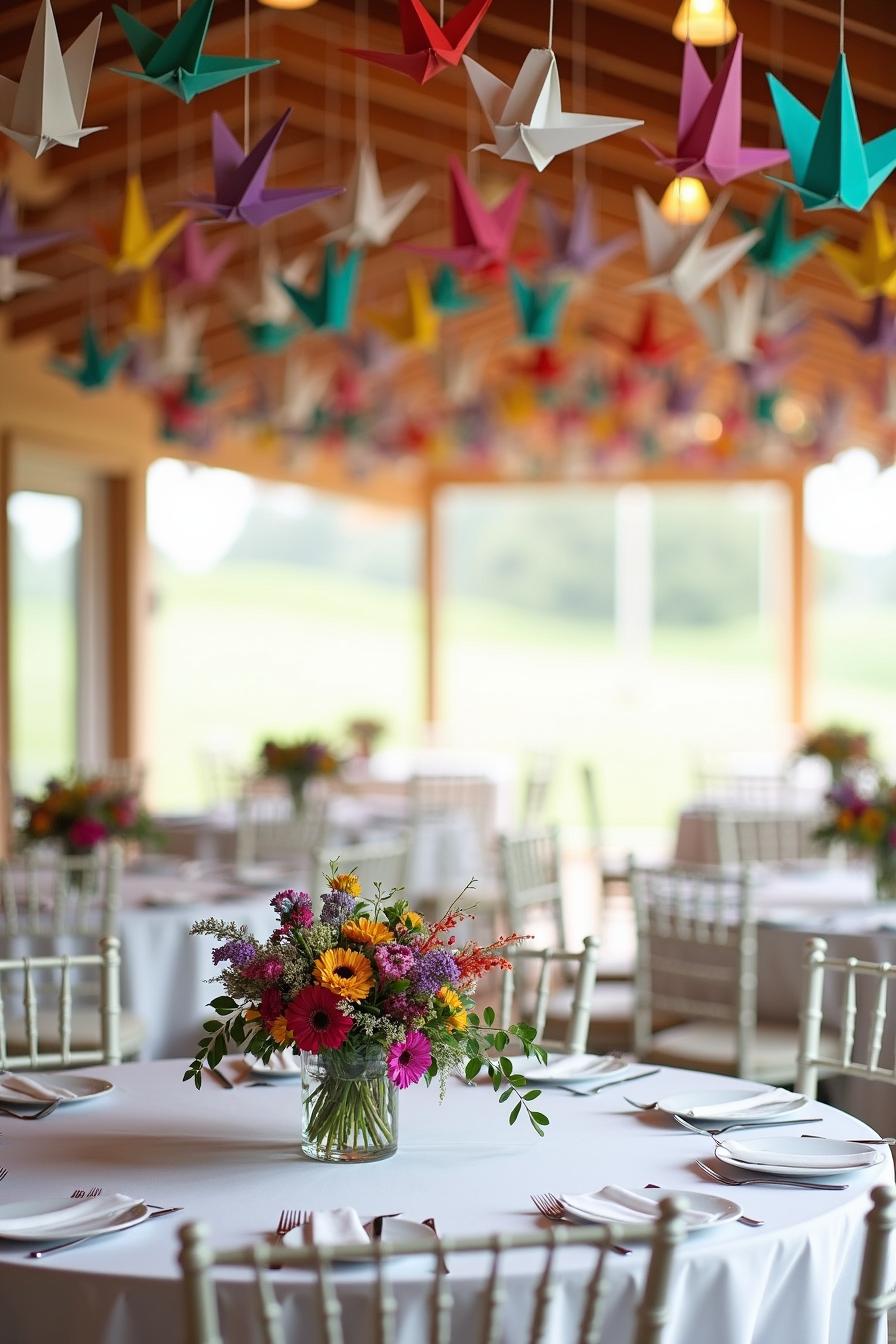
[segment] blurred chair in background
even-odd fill
[[[723,865],[740,865],[752,862],[781,863],[819,862],[826,859],[826,845],[812,838],[820,822],[820,816],[809,813],[769,810],[727,810],[716,813],[714,818],[716,846],[719,863]]]
[[[394,837],[362,844],[337,847],[331,852],[325,847],[318,851],[312,868],[310,893],[315,913],[319,913],[321,894],[326,892],[326,877],[329,873],[331,861],[336,862],[338,873],[354,872],[360,882],[362,897],[368,901],[375,898],[376,884],[380,884],[384,897],[397,888],[413,904],[412,894],[405,890],[411,839],[406,832]]]
[[[515,1022],[523,1021],[536,1028],[536,1039],[546,1050],[572,1054],[583,1053],[587,1048],[596,978],[599,940],[594,935],[584,938],[582,950],[509,948],[506,954],[513,968],[502,977],[499,1021],[504,1028]],[[554,977],[554,970],[562,973]]]
[[[249,881],[253,869],[261,870],[266,866],[288,867],[305,880],[311,874],[311,866],[323,843],[327,819],[328,796],[325,790],[308,787],[301,811],[295,812],[289,796],[267,795],[244,792],[238,800],[236,850],[237,874],[242,873]]]

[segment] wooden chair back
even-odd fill
[[[858,1293],[855,1302],[855,1313],[851,1344],[880,1344],[883,1323],[889,1312],[896,1312],[896,1185],[875,1188],[871,1193],[872,1206],[866,1218],[867,1231]]]
[[[557,947],[566,947],[558,827],[551,826],[499,837],[499,847],[502,877],[509,924],[514,932],[529,933],[533,931],[532,918],[537,911],[552,925],[551,938]]]
[[[286,798],[255,796],[245,791],[238,801],[236,851],[237,867],[270,862],[294,863],[303,862],[307,864],[322,846],[326,826],[328,798],[324,789],[308,788],[302,809],[295,812]]]
[[[820,822],[819,815],[807,812],[760,809],[720,811],[714,816],[718,859],[721,864],[770,863],[791,863],[824,858],[825,846],[812,837]]]
[[[64,1068],[89,1064],[115,1064],[121,1061],[120,1038],[120,945],[117,937],[101,938],[99,952],[75,956],[20,957],[0,960],[0,1069],[14,1070]],[[98,1008],[100,1049],[72,1049],[72,991],[73,973],[82,976],[87,969],[98,973],[100,991]],[[58,974],[56,1035],[53,1050],[42,1050],[40,1042],[40,1010],[35,971],[43,982],[51,974]],[[13,992],[21,993],[26,1050],[14,1055],[8,1047],[8,1028],[13,1020],[23,1020],[9,1011]]]
[[[806,942],[798,1064],[797,1090],[809,1098],[816,1097],[819,1072],[896,1084],[896,1057],[888,1064],[881,1063],[888,1009],[896,1016],[896,965],[829,956],[825,939],[812,937]],[[841,982],[839,998],[840,1033],[837,1053],[825,1053],[822,1048],[825,992],[831,981]],[[857,1050],[861,1050],[863,1059],[856,1059]]]
[[[24,935],[29,937],[73,935],[89,937],[94,944],[100,936],[114,936],[117,931],[120,903],[123,851],[120,842],[111,842],[84,856],[69,856],[48,848],[29,850],[9,861],[0,861],[0,933],[12,936]]]

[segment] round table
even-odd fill
[[[184,1211],[36,1262],[25,1257],[26,1247],[0,1242],[0,1297],[4,1338],[22,1344],[65,1338],[89,1344],[181,1344],[183,1335],[177,1228],[186,1220],[203,1219],[220,1247],[245,1243],[273,1231],[283,1207],[310,1210],[351,1205],[366,1215],[399,1210],[411,1218],[433,1217],[444,1235],[532,1230],[531,1192],[590,1190],[611,1182],[637,1187],[650,1183],[739,1196],[746,1214],[765,1221],[761,1229],[735,1224],[691,1236],[677,1261],[669,1344],[848,1344],[870,1188],[892,1180],[892,1160],[851,1177],[847,1191],[793,1190],[759,1187],[736,1191],[710,1182],[693,1164],[711,1154],[711,1142],[656,1113],[633,1111],[622,1094],[646,1100],[695,1086],[732,1087],[734,1081],[673,1070],[581,1100],[557,1091],[544,1095],[551,1124],[543,1140],[521,1122],[511,1130],[489,1087],[450,1080],[445,1104],[421,1085],[401,1095],[399,1153],[386,1162],[346,1169],[301,1159],[297,1143],[299,1097],[295,1083],[224,1090],[208,1079],[200,1093],[181,1083],[183,1061],[158,1061],[90,1071],[113,1079],[116,1090],[93,1102],[61,1109],[37,1125],[4,1120],[0,1156],[10,1173],[0,1189],[1,1200],[66,1196],[75,1188],[120,1191]],[[606,1344],[629,1344],[626,1321],[647,1263],[645,1249],[610,1262]],[[252,1287],[244,1271],[226,1271],[219,1280],[228,1344],[252,1344]],[[308,1276],[286,1270],[273,1278],[285,1308],[287,1337],[318,1344],[308,1308],[313,1288]],[[843,1138],[867,1133],[858,1121],[814,1104],[809,1114],[825,1116],[811,1131]],[[370,1344],[363,1312],[352,1316],[351,1344]],[[340,1270],[349,1290],[364,1297],[363,1268]],[[472,1292],[468,1276],[459,1271],[450,1281],[453,1293]],[[572,1344],[569,1330],[558,1325],[551,1344]],[[501,1340],[523,1338],[518,1319]],[[399,1330],[398,1344],[419,1344],[419,1339]],[[511,1293],[510,1316],[520,1303]]]

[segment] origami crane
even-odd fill
[[[650,276],[630,287],[633,292],[665,291],[673,293],[688,307],[737,263],[761,237],[761,230],[755,229],[709,248],[707,243],[714,227],[728,204],[728,196],[724,194],[718,197],[705,219],[698,224],[682,226],[668,222],[643,187],[635,187],[635,198],[644,253]]]
[[[532,49],[528,54],[512,88],[467,56],[464,61],[471,83],[491,128],[495,143],[478,145],[476,150],[485,150],[507,160],[528,163],[541,172],[557,155],[643,124],[642,120],[568,113],[562,110],[559,77],[554,52],[549,49]]]
[[[442,28],[437,24],[420,0],[399,0],[399,17],[404,48],[403,55],[345,48],[348,53],[365,60],[382,65],[407,75],[422,85],[446,68],[458,65],[464,51],[489,7],[492,0],[471,0],[451,19]]]
[[[510,268],[511,290],[523,339],[543,344],[556,340],[557,330],[570,294],[570,284],[565,282],[529,285],[515,269]]]
[[[256,322],[245,321],[241,323],[243,332],[251,349],[260,354],[280,354],[300,334],[301,326],[299,322],[280,323],[265,321]]]
[[[806,210],[840,207],[860,211],[896,167],[896,128],[867,143],[862,140],[845,54],[841,53],[819,120],[771,74],[767,75],[783,139],[791,157],[793,182],[772,179],[799,195]]]
[[[225,241],[212,248],[207,248],[203,240],[204,231],[201,225],[191,219],[181,231],[177,248],[162,259],[162,268],[170,287],[176,290],[193,291],[208,288],[215,283],[235,250],[235,244]]]
[[[291,113],[289,107],[246,156],[219,114],[212,113],[212,140],[214,195],[199,195],[184,204],[201,207],[225,222],[241,221],[258,228],[271,220],[342,192],[345,188],[335,187],[304,189],[268,189],[264,185],[276,144]]]
[[[869,354],[896,354],[896,314],[889,308],[886,298],[881,295],[872,300],[871,308],[866,321],[862,323],[856,323],[840,318],[835,319],[842,328],[851,336],[862,351]]]
[[[597,242],[592,220],[591,191],[586,185],[577,192],[571,215],[567,221],[561,221],[552,203],[543,198],[537,198],[536,203],[542,230],[549,249],[549,254],[545,266],[546,270],[587,276],[595,273],[631,246],[638,235],[631,233],[624,234],[605,242]]]
[[[42,0],[19,82],[0,77],[0,131],[24,148],[35,159],[54,144],[77,148],[82,138],[105,127],[82,128],[89,85],[101,22],[101,14],[94,19],[63,55],[61,49],[50,0]]]
[[[706,386],[706,379],[703,375],[687,376],[679,369],[674,369],[667,375],[663,399],[663,409],[669,416],[683,416],[692,414],[698,407]]]
[[[31,229],[23,230],[18,227],[16,206],[8,187],[4,186],[0,188],[0,257],[20,258],[70,239],[74,235],[68,231],[47,232]]]
[[[302,436],[306,434],[325,394],[330,376],[329,370],[321,366],[312,367],[307,362],[294,359],[288,363],[284,374],[283,393],[279,405],[273,409],[272,422],[281,433],[292,436]]]
[[[644,303],[639,320],[631,337],[621,337],[613,328],[601,327],[594,333],[622,347],[629,363],[652,368],[659,368],[669,363],[692,339],[689,333],[663,337],[659,335],[659,313],[656,299],[647,299]]]
[[[784,149],[746,148],[741,145],[742,63],[743,36],[739,34],[714,82],[710,78],[694,45],[689,41],[685,42],[676,152],[673,156],[665,155],[649,142],[645,142],[660,162],[679,176],[684,175],[713,181],[723,186],[751,172],[765,169],[788,160],[788,152]]]
[[[431,282],[430,289],[433,304],[437,311],[444,316],[455,315],[470,311],[480,306],[477,299],[463,290],[460,286],[455,269],[447,265],[443,265],[438,269]]]
[[[19,270],[16,256],[0,256],[0,303],[7,303],[19,294],[42,288],[51,283],[50,277],[38,273]]]
[[[439,333],[440,317],[432,302],[429,285],[422,269],[412,268],[406,273],[407,296],[403,312],[396,316],[388,314],[371,313],[369,317],[371,322],[386,333],[395,343],[415,349],[430,350],[436,345]]]
[[[119,5],[113,5],[113,10],[141,67],[139,72],[112,67],[115,73],[156,85],[172,93],[186,103],[190,102],[196,95],[277,64],[277,60],[202,55],[202,51],[216,0],[195,0],[164,37],[147,27]]]
[[[704,303],[695,304],[692,312],[712,355],[722,361],[749,364],[755,359],[766,285],[763,277],[753,273],[748,276],[742,290],[738,292],[728,276],[719,285],[717,304],[711,306]]]
[[[871,207],[871,219],[858,249],[854,251],[831,241],[824,246],[824,254],[838,272],[861,298],[873,298],[879,296],[896,297],[896,238],[889,228],[885,206],[876,200]]]
[[[731,213],[740,228],[747,230],[758,227],[761,231],[761,237],[748,254],[748,260],[755,266],[778,278],[785,278],[818,251],[830,235],[825,229],[805,235],[798,239],[793,237],[790,225],[789,200],[785,193],[779,193],[765,216],[760,220],[755,220],[750,216],[736,210]]]
[[[128,328],[129,334],[141,336],[156,336],[162,331],[164,323],[164,309],[158,276],[151,270],[144,273],[140,279]]]
[[[187,377],[200,364],[200,348],[208,313],[206,308],[191,307],[188,311],[170,303],[166,311],[161,346],[156,369],[157,376],[164,378]]]
[[[349,251],[340,265],[336,244],[327,244],[316,291],[302,289],[281,278],[280,282],[295,306],[315,329],[322,331],[344,331],[351,322],[360,273],[361,251]]]
[[[371,376],[386,375],[393,371],[401,361],[403,352],[380,331],[372,327],[363,327],[359,332],[347,333],[339,337],[342,348],[358,369]]]
[[[108,269],[117,275],[148,270],[189,221],[189,212],[182,210],[157,229],[153,229],[148,210],[141,178],[135,173],[127,178],[120,228],[117,238],[111,230],[93,226],[105,258]]]
[[[319,204],[315,208],[329,228],[328,239],[341,242],[353,249],[369,246],[381,247],[386,245],[399,225],[410,213],[428,191],[428,183],[419,181],[400,191],[386,196],[383,191],[375,153],[369,145],[363,144],[358,149],[351,179],[345,194],[339,201]]]
[[[445,248],[409,247],[412,251],[433,256],[464,271],[501,271],[509,259],[515,230],[527,192],[527,183],[521,178],[498,205],[491,209],[484,205],[456,157],[452,156],[449,161],[451,180],[451,222],[453,246]]]
[[[51,363],[51,369],[87,390],[101,389],[110,383],[128,355],[130,348],[129,343],[123,343],[107,352],[103,352],[94,325],[88,320],[82,329],[81,356],[78,363],[56,358]]]

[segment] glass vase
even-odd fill
[[[301,1059],[301,1147],[304,1154],[317,1161],[344,1163],[379,1161],[391,1156],[397,1151],[397,1089],[387,1076],[384,1053],[379,1049],[362,1052],[353,1049],[328,1051],[320,1054],[303,1052]]]
[[[896,902],[896,852],[889,845],[884,849],[878,850],[875,859],[875,870],[876,896],[878,901],[889,902]]]

